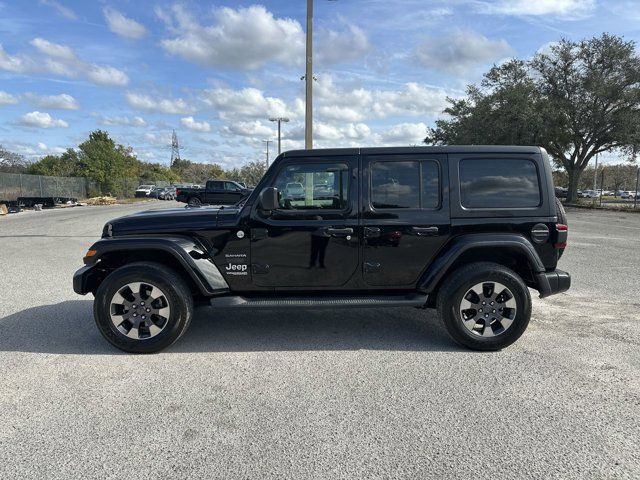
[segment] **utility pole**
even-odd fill
[[[599,154],[596,154],[595,166],[594,173],[593,190],[595,195],[597,195],[597,178],[598,164],[598,160]],[[594,196],[592,202],[595,206],[596,198],[596,197]]]
[[[175,162],[180,160],[180,156],[178,138],[175,130],[173,130],[172,137],[172,146],[171,144],[172,149],[171,156],[170,167],[173,167]]]
[[[283,117],[272,117],[268,119],[272,122],[277,122],[278,134],[277,133],[278,145],[278,155],[280,155],[281,151],[281,123],[284,122],[286,123],[289,122],[289,118]]]
[[[638,199],[638,192],[640,184],[640,168],[639,166],[637,170],[636,185],[634,199],[634,209],[636,208]]]
[[[306,55],[305,92],[305,149],[313,149],[312,122],[313,109],[312,104],[312,84],[313,80],[312,57],[312,52],[313,48],[312,44],[313,26],[312,28],[313,18],[313,0],[307,0],[306,33]]]
[[[271,140],[262,140],[262,142],[266,143],[266,166],[268,169],[269,165],[269,144],[273,141]]]

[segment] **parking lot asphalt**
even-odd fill
[[[573,274],[573,287],[568,293],[534,301],[532,324],[517,343],[499,353],[477,353],[456,347],[445,333],[433,311],[394,308],[333,311],[199,312],[187,334],[175,346],[159,354],[143,356],[123,354],[104,341],[93,323],[91,298],[74,295],[70,280],[88,246],[100,235],[102,225],[111,218],[143,209],[176,206],[171,202],[27,212],[0,218],[0,478],[259,478],[562,478],[640,478],[640,214],[569,210],[570,244],[559,266]]]

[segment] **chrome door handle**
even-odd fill
[[[418,235],[419,236],[431,236],[438,235],[440,229],[436,226],[431,226],[429,227],[412,227],[412,232]]]
[[[348,227],[344,228],[339,228],[327,227],[325,230],[327,234],[334,236],[344,236],[353,234],[354,231],[353,228]]]

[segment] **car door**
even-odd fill
[[[263,286],[295,289],[315,287],[341,287],[358,271],[359,257],[358,213],[358,183],[353,179],[357,172],[358,156],[326,156],[289,158],[281,162],[279,168],[262,187],[276,187],[280,194],[289,183],[302,183],[304,192],[302,197],[288,198],[279,194],[281,204],[277,210],[263,212],[257,204],[253,206],[251,218],[251,252],[253,280],[256,286]],[[318,183],[328,184],[327,191],[321,196],[314,196],[314,185]]]
[[[228,181],[224,181],[225,193],[225,203],[234,204],[241,200],[244,195],[240,187],[234,182]]]
[[[224,182],[220,181],[209,181],[206,183],[205,194],[205,199],[206,203],[210,204],[219,205],[224,203],[225,193],[224,186]]]
[[[421,274],[429,264],[450,235],[450,225],[447,156],[443,154],[422,154],[366,155],[362,156],[363,182],[362,224],[363,228],[363,279],[369,286],[399,288],[413,287],[419,279]]]

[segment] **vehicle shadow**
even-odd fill
[[[299,311],[283,310],[256,311],[202,308],[197,310],[189,330],[182,339],[165,352],[221,352],[347,350],[454,351],[462,350],[449,338],[437,319],[435,311],[406,308],[394,308]],[[12,351],[60,354],[124,354],[104,340],[95,326],[92,315],[92,302],[87,299],[29,308],[0,319],[0,351]]]

